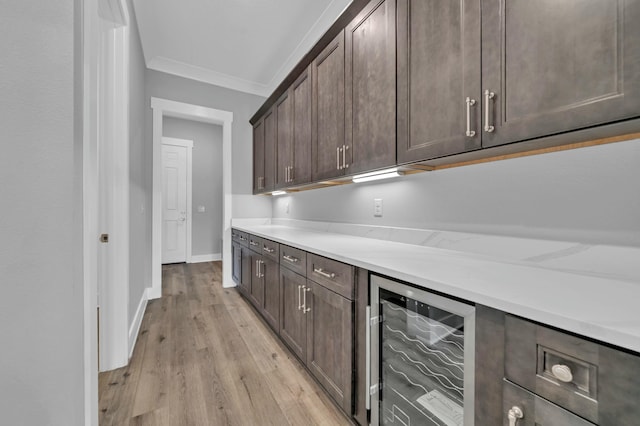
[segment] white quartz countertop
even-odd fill
[[[254,224],[233,221],[234,228],[284,244],[289,245],[429,289],[494,308],[565,330],[635,351],[640,353],[640,282],[625,278],[597,276],[548,268],[528,262],[431,247],[274,224]]]

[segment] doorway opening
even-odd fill
[[[162,294],[162,224],[163,200],[162,190],[163,180],[162,159],[163,117],[171,117],[213,124],[222,125],[222,184],[223,188],[222,229],[223,287],[230,287],[234,286],[231,276],[231,229],[232,205],[232,182],[231,163],[232,159],[231,130],[233,119],[233,113],[221,110],[159,98],[151,98],[151,106],[153,110],[153,178],[152,213],[152,287],[147,290],[147,297],[151,299],[160,298]]]

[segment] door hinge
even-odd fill
[[[369,323],[370,326],[374,326],[378,324],[383,322],[382,315],[378,315],[380,316],[375,316],[370,318]]]
[[[109,234],[105,233],[101,234],[99,239],[101,243],[108,243],[109,241]]]

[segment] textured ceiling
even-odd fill
[[[133,0],[146,63],[149,68],[263,96],[269,95],[351,2],[351,0]]]

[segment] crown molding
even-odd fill
[[[293,51],[274,75],[267,86],[269,90],[267,96],[269,96],[288,75],[301,60],[308,53],[352,2],[352,0],[332,0],[331,2],[311,27]]]
[[[147,67],[150,69],[198,81],[260,96],[266,97],[270,95],[273,89],[266,85],[256,82],[242,79],[200,67],[173,60],[162,56],[156,56],[147,63]]]

